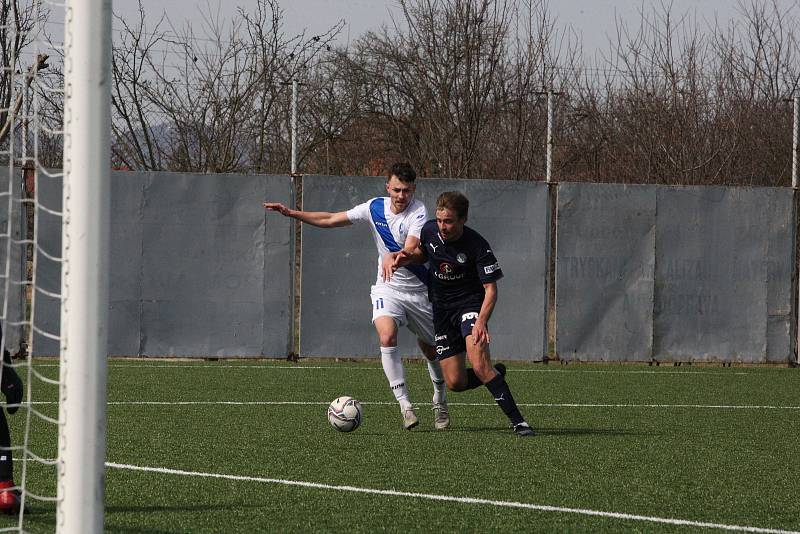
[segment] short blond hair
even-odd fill
[[[450,191],[441,193],[437,199],[436,206],[436,210],[449,209],[455,213],[459,219],[466,219],[468,214],[469,206],[469,201],[465,195],[458,191]]]

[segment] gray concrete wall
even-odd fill
[[[12,175],[6,165],[0,168],[0,312],[3,322],[4,346],[13,353],[17,352],[24,337],[23,325],[25,305],[25,289],[24,285],[25,261],[24,257],[25,245],[18,243],[22,239],[25,217],[24,206],[16,200],[12,201],[10,199],[19,199],[22,188],[22,170],[16,169]],[[9,180],[10,174],[15,179]]]
[[[469,226],[481,233],[491,244],[506,276],[498,283],[499,302],[490,324],[493,355],[498,358],[536,360],[542,359],[546,345],[545,324],[548,221],[548,198],[546,185],[536,182],[418,179],[417,197],[425,203],[432,219],[436,197],[445,190],[461,190],[470,200]],[[321,229],[305,224],[302,229],[302,290],[300,347],[302,356],[375,357],[379,355],[377,337],[371,323],[370,286],[375,282],[377,267],[377,252],[367,224],[358,224],[343,228]],[[373,197],[385,195],[385,177],[347,177],[305,176],[303,182],[303,208],[312,211],[344,211]],[[401,354],[420,355],[413,335],[404,328],[398,339]]]
[[[776,362],[788,362],[792,356],[792,286],[794,258],[794,215],[791,189],[761,188],[631,186],[612,184],[560,184],[557,247],[557,350],[560,358],[590,361],[622,360]]]
[[[261,204],[266,198],[288,203],[291,197],[290,179],[284,176],[195,175],[183,174],[116,172],[112,174],[111,275],[109,329],[109,354],[117,355],[170,356],[285,356],[289,349],[292,313],[291,306],[292,263],[290,259],[292,226],[286,218],[271,219],[268,224]],[[61,218],[49,217],[40,222],[40,238],[60,254]],[[59,303],[45,300],[36,310],[37,322],[52,331],[59,332]],[[37,273],[42,283],[57,290],[60,283],[60,265],[44,261]],[[60,207],[60,184],[40,188],[40,197]],[[57,343],[37,338],[34,348],[37,354],[57,354]]]
[[[795,221],[792,192],[787,189],[564,183],[559,185],[556,284],[556,351],[562,359],[589,361],[690,361],[787,362],[793,359],[795,322],[793,300]],[[290,177],[115,172],[112,176],[110,354],[138,356],[285,356],[292,346],[293,222],[261,207],[263,199],[292,203]],[[535,182],[419,179],[417,194],[433,215],[434,199],[444,190],[463,190],[471,200],[470,225],[490,241],[506,275],[499,283],[500,299],[491,323],[494,357],[540,361],[546,353],[546,294],[549,215],[547,185]],[[377,357],[379,345],[371,323],[370,287],[375,279],[377,254],[366,224],[326,230],[302,226],[302,302],[299,337],[302,356]],[[45,292],[60,295],[61,214],[61,194],[60,179],[39,176],[39,247],[36,276],[34,354],[57,355],[59,344],[40,333],[59,334],[60,301]],[[384,192],[384,178],[305,176],[304,205],[307,210],[342,211]],[[399,342],[403,355],[420,355],[412,333],[402,330]],[[21,246],[12,247],[12,265],[22,270]],[[8,211],[0,201],[0,230],[7,226]],[[22,317],[21,289],[16,286],[18,307],[8,313]],[[0,238],[0,261],[6,250]]]
[[[602,361],[649,360],[652,352],[653,320],[653,277],[655,246],[656,187],[609,184],[564,183],[559,185],[558,194],[556,305],[557,334],[556,349],[560,358],[570,360],[598,360]]]
[[[729,361],[744,362],[789,361],[789,324],[794,243],[792,231],[792,190],[771,188],[661,187],[658,191],[657,244],[653,355],[658,360]]]

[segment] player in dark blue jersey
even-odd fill
[[[445,192],[438,197],[436,207],[436,220],[428,221],[422,228],[419,245],[412,254],[405,251],[395,253],[394,266],[398,268],[409,263],[430,263],[429,295],[433,308],[436,349],[447,386],[451,391],[464,391],[485,385],[510,421],[517,435],[525,437],[535,435],[517,407],[505,378],[505,365],[492,366],[489,350],[490,335],[487,324],[497,302],[497,281],[504,275],[488,243],[480,234],[466,226],[469,202],[461,192]],[[466,358],[470,360],[471,368],[466,368]]]
[[[13,466],[11,438],[6,418],[0,408],[0,513],[7,514],[17,514],[20,508],[21,498],[19,489],[13,481]],[[0,391],[6,396],[6,413],[13,414],[18,410],[23,397],[23,384],[15,370],[9,351],[4,349],[0,363]],[[2,328],[0,328],[0,346],[2,346]]]

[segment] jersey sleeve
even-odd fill
[[[347,217],[351,223],[354,223],[362,221],[370,221],[370,204],[375,199],[370,199],[369,201],[365,202],[354,207],[346,211]]]
[[[476,255],[476,265],[480,281],[485,284],[491,282],[501,279],[504,275],[497,259],[493,253],[488,243],[485,239],[480,239],[477,244]]]
[[[419,237],[420,241],[419,246],[425,255],[426,259],[428,258],[427,244],[431,242],[435,234],[434,233],[431,225],[426,223],[421,229]],[[433,224],[435,227],[435,222]]]
[[[427,221],[427,210],[424,204],[420,203],[419,207],[414,212],[411,217],[411,220],[409,224],[408,236],[420,238],[423,227]]]

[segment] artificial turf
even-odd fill
[[[781,530],[800,530],[800,464],[795,460],[800,429],[800,370],[783,368],[655,367],[632,365],[549,365],[509,362],[508,381],[519,405],[538,434],[535,438],[518,439],[486,389],[450,394],[452,428],[434,431],[429,374],[421,362],[408,362],[408,383],[422,422],[414,431],[403,431],[400,414],[377,361],[216,361],[111,360],[109,367],[106,487],[105,525],[107,532],[370,532],[379,531],[572,532],[695,532],[700,527],[680,521]],[[364,424],[353,433],[337,433],[324,417],[327,403],[341,394],[356,397],[364,404]],[[55,504],[28,498],[22,526],[26,532],[52,532],[55,526]],[[28,443],[38,456],[53,458],[56,452],[56,428],[33,417]],[[55,495],[55,469],[29,461],[26,465],[26,487],[38,495]],[[34,408],[55,417],[56,388],[34,382]],[[20,442],[26,417],[24,408],[9,419],[15,443]],[[41,361],[40,371],[57,375],[55,364]],[[16,526],[16,520],[0,517],[0,528]],[[593,511],[643,517],[605,517]],[[210,477],[216,475],[245,477],[239,480]],[[22,466],[18,460],[15,464],[19,483]],[[138,471],[136,467],[176,471]]]

